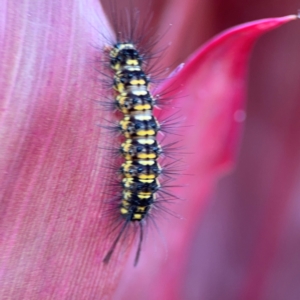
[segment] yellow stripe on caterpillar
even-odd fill
[[[146,81],[142,79],[132,79],[134,80],[130,80],[130,85],[135,86],[145,86],[146,88]]]
[[[124,214],[128,214],[128,210],[126,208],[122,207],[120,209],[121,214],[126,215]]]
[[[136,209],[137,212],[145,212],[147,208],[148,207],[138,206]]]
[[[152,195],[154,197],[153,193],[149,192],[148,193],[146,192],[141,192],[137,194],[138,198],[143,199],[149,199]]]
[[[141,220],[142,219],[142,215],[140,214],[134,214],[133,217],[134,220]]]
[[[139,65],[139,63],[137,59],[127,59],[126,61],[126,65],[131,66],[135,66]]]

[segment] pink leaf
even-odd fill
[[[0,165],[1,195],[0,218],[0,296],[4,299],[103,299],[104,295],[111,296],[118,283],[118,278],[125,260],[112,260],[108,266],[103,265],[102,259],[111,242],[106,236],[109,232],[101,216],[105,207],[107,183],[111,175],[103,167],[106,153],[98,149],[99,145],[104,147],[106,139],[96,124],[100,122],[106,112],[98,109],[92,99],[98,99],[97,75],[94,71],[94,59],[99,53],[93,45],[103,46],[95,28],[99,28],[100,34],[109,35],[105,18],[96,1],[89,0],[84,3],[77,1],[24,2],[14,1],[7,2],[0,15],[4,38],[1,42],[0,88],[1,96],[0,134],[1,138]],[[253,43],[259,35],[295,18],[295,16],[264,20],[238,27],[218,37],[197,53],[186,65],[166,86],[175,81],[183,84],[182,95],[188,96],[175,100],[174,104],[181,106],[181,114],[188,118],[183,123],[190,126],[177,131],[186,133],[182,139],[187,149],[196,154],[187,155],[188,173],[193,173],[192,177],[179,177],[180,183],[189,182],[189,187],[183,188],[180,193],[188,200],[177,205],[181,215],[187,219],[183,221],[170,218],[160,228],[167,241],[168,257],[166,261],[162,244],[143,250],[141,263],[135,271],[132,267],[132,259],[125,274],[129,281],[127,287],[134,300],[145,294],[160,298],[176,299],[177,291],[174,287],[180,282],[195,221],[199,217],[207,197],[220,172],[231,166],[239,129],[239,115],[242,117],[246,62]],[[171,107],[161,115],[173,113]]]
[[[291,20],[295,20],[297,16],[288,16],[286,17],[261,20],[234,27],[215,38],[190,57],[182,70],[163,85],[158,92],[163,91],[179,83],[181,84],[181,95],[189,95],[178,99],[172,102],[181,108],[180,114],[187,117],[183,125],[189,126],[177,130],[183,135],[183,140],[188,149],[193,149],[194,154],[186,155],[189,167],[187,173],[195,175],[191,177],[180,178],[180,182],[188,182],[189,186],[183,189],[183,195],[187,201],[180,204],[180,214],[185,217],[185,221],[171,220],[161,229],[165,234],[168,247],[167,260],[160,251],[160,262],[154,247],[149,246],[143,254],[142,263],[136,270],[126,269],[124,281],[118,295],[130,295],[131,299],[137,299],[141,293],[149,295],[148,299],[180,299],[180,290],[189,251],[189,246],[194,234],[193,229],[203,210],[207,198],[220,174],[229,169],[234,161],[241,124],[245,118],[244,103],[247,63],[254,43],[260,35]],[[165,110],[160,113],[161,118],[168,116],[173,113],[169,110]],[[135,278],[139,278],[138,285]]]

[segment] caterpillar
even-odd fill
[[[138,248],[135,256],[134,265],[138,263],[141,251],[146,221],[151,215],[151,211],[159,202],[157,198],[158,193],[162,192],[160,180],[161,174],[166,173],[166,165],[163,169],[158,161],[160,157],[173,147],[174,143],[162,147],[157,137],[159,133],[164,131],[167,121],[159,122],[154,113],[154,109],[161,99],[151,91],[151,77],[147,70],[148,61],[152,54],[146,53],[140,46],[142,38],[135,36],[135,32],[131,27],[135,22],[131,20],[125,29],[115,26],[117,38],[113,44],[105,47],[108,59],[107,64],[112,74],[111,90],[113,107],[122,115],[115,129],[121,136],[122,141],[117,151],[124,160],[118,170],[120,177],[120,195],[115,213],[120,217],[122,226],[116,227],[120,230],[103,260],[104,264],[109,262],[117,245],[129,226],[138,224],[139,232]],[[170,197],[175,197],[169,193],[165,193]],[[167,202],[166,198],[162,195],[163,201]]]

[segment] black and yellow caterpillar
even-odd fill
[[[104,258],[104,262],[108,262],[113,252],[115,247],[127,225],[132,222],[139,222],[141,231],[138,251],[136,256],[135,265],[139,257],[143,235],[143,220],[148,216],[151,209],[155,204],[157,191],[161,188],[158,178],[163,171],[157,160],[163,151],[156,137],[161,128],[160,124],[153,114],[153,110],[156,103],[155,97],[151,94],[150,87],[150,79],[146,74],[143,68],[143,57],[139,52],[134,44],[130,42],[120,42],[111,47],[109,53],[110,67],[113,71],[113,83],[115,107],[123,114],[123,118],[118,122],[118,131],[124,136],[124,141],[121,145],[119,151],[125,160],[118,171],[122,177],[121,183],[122,187],[122,194],[119,206],[119,213],[124,220],[124,224],[119,234],[110,250]]]
[[[125,160],[120,169],[123,179],[122,183],[123,187],[123,198],[120,205],[120,213],[127,221],[142,221],[150,210],[152,205],[155,200],[155,194],[160,186],[159,182],[157,178],[161,172],[161,168],[157,161],[160,147],[156,139],[156,135],[160,129],[159,123],[153,115],[153,109],[155,101],[149,89],[149,84],[150,80],[143,70],[143,59],[133,43],[120,43],[115,45],[109,53],[110,59],[110,65],[114,72],[113,88],[116,90],[116,107],[123,113],[124,117],[119,123],[119,129],[126,139],[121,147]],[[125,145],[136,146],[136,152],[124,151]]]

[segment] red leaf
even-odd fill
[[[297,16],[289,16],[280,18],[265,19],[237,26],[219,35],[191,56],[181,71],[160,87],[158,93],[181,83],[181,95],[189,95],[175,99],[173,103],[181,108],[180,112],[186,119],[177,133],[183,134],[182,139],[186,148],[195,154],[186,155],[185,159],[188,163],[188,173],[195,176],[181,176],[180,183],[188,182],[188,186],[181,191],[186,201],[180,204],[179,212],[186,219],[182,221],[170,219],[167,224],[160,228],[165,235],[168,249],[167,260],[164,255],[164,251],[151,245],[156,244],[155,240],[150,242],[148,248],[144,251],[141,265],[135,270],[128,268],[125,273],[124,282],[117,295],[123,295],[124,299],[130,295],[131,299],[137,299],[141,293],[148,295],[148,299],[180,299],[180,292],[182,277],[185,273],[185,264],[188,259],[189,246],[194,234],[195,225],[201,216],[207,197],[212,190],[220,174],[232,167],[237,149],[241,124],[245,117],[244,104],[247,64],[253,45],[260,35],[281,25],[291,20],[295,20]],[[162,119],[173,113],[170,109],[161,111],[160,115]]]
[[[0,298],[19,299],[102,299],[104,295],[112,295],[123,263],[115,259],[107,266],[102,265],[102,259],[111,241],[107,239],[107,226],[100,217],[105,207],[107,183],[110,175],[103,167],[105,153],[100,151],[98,146],[105,145],[106,139],[96,125],[106,112],[98,111],[93,100],[98,98],[96,75],[93,69],[94,58],[99,54],[95,47],[98,27],[101,34],[108,35],[106,22],[102,12],[95,12],[98,7],[94,1],[82,3],[78,1],[25,2],[11,1],[1,13],[1,20],[5,20],[5,33],[1,49],[2,63],[0,67],[1,93],[1,141],[0,178],[1,182],[0,257],[1,277]],[[239,127],[234,117],[243,105],[244,74],[248,55],[254,40],[264,32],[295,18],[291,17],[265,20],[235,28],[211,42],[192,58],[180,73],[167,83],[177,80],[183,84],[183,93],[189,96],[176,100],[186,121],[190,135],[185,135],[183,141],[187,149],[196,153],[187,157],[190,167],[188,172],[194,174],[193,178],[179,177],[180,182],[188,181],[190,185],[181,192],[187,200],[178,208],[186,220],[180,221],[171,218],[160,227],[165,236],[169,254],[166,261],[160,244],[154,256],[152,247],[144,250],[140,266],[134,271],[131,260],[126,275],[135,288],[130,291],[133,299],[145,294],[172,299],[177,297],[175,286],[179,282],[187,255],[188,246],[193,234],[193,226],[202,211],[205,198],[210,192],[219,173],[231,164]],[[167,109],[165,114],[170,114],[173,109]],[[150,293],[154,282],[156,290]]]

